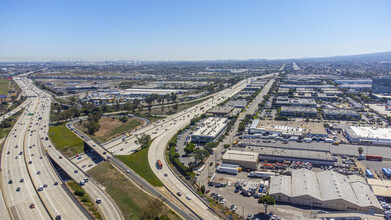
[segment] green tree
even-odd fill
[[[94,135],[97,130],[98,132],[100,125],[99,127],[99,123],[95,121],[91,120],[89,120],[86,126],[87,130],[89,134]]]
[[[210,155],[213,151],[213,148],[217,147],[217,143],[213,142],[209,142],[204,145],[204,149],[208,151]]]
[[[171,93],[170,98],[172,101],[173,102],[175,102],[177,98],[177,95],[175,93]]]
[[[224,144],[224,149],[228,149],[230,146],[229,144]]]
[[[142,134],[141,137],[137,137],[137,143],[140,144],[142,149],[149,147],[150,143],[151,143],[151,139],[150,135]]]
[[[196,146],[192,143],[191,143],[187,144],[187,145],[184,150],[187,154],[189,154],[193,152],[195,147]]]
[[[269,195],[263,195],[263,196],[259,198],[258,202],[259,204],[263,204],[265,209],[265,216],[267,213],[268,206],[273,205],[277,204],[276,203],[274,197],[273,197]]]
[[[200,149],[196,149],[198,150],[194,151],[194,158],[197,163],[198,163],[202,162],[205,158],[209,156],[209,152],[206,150]]]
[[[361,147],[359,147],[358,150],[359,156],[360,154],[360,157],[363,152],[363,148]]]
[[[201,193],[204,194],[205,194],[205,186],[203,184],[200,189]]]

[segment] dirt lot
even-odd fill
[[[110,134],[114,128],[121,126],[124,123],[119,120],[117,119],[119,118],[106,117],[102,117],[99,121],[100,128],[99,129],[94,135],[97,137],[101,137],[106,136]],[[128,122],[131,120],[136,120],[143,124],[143,121],[139,119],[130,119]]]
[[[127,132],[136,128],[144,124],[145,123],[143,120],[135,118],[128,118],[128,121],[125,123],[121,122],[118,117],[102,117],[99,121],[100,128],[99,129],[91,138],[95,138],[101,142],[105,142],[110,139],[122,134],[122,133]],[[85,126],[88,122],[87,121],[83,121],[83,123],[80,127],[80,124],[75,124],[76,127],[87,133],[87,130]]]

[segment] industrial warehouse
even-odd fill
[[[263,146],[255,148],[259,154],[259,160],[274,161],[282,162],[287,160],[290,161],[304,161],[309,162],[316,165],[328,165],[326,166],[334,165],[334,161],[332,156],[329,151],[312,150],[296,149],[292,148],[270,147],[265,147]],[[257,146],[255,145],[247,145],[250,146]]]
[[[302,123],[298,122],[280,121],[273,121],[256,119],[252,123],[249,129],[249,133],[254,134],[258,133],[259,134],[276,134],[285,137],[289,137],[293,136],[300,137],[327,137],[328,135],[325,129],[322,124],[316,123]]]
[[[385,128],[365,127],[361,127],[351,126],[346,128],[345,132],[347,137],[352,143],[365,144],[383,145],[390,146],[391,144],[391,128]]]
[[[197,129],[191,136],[191,138],[192,142],[201,143],[212,142],[216,140],[223,132],[226,128],[228,119],[226,118],[213,117],[209,117],[206,121],[202,123],[200,127],[197,127]]]
[[[376,213],[384,213],[381,205],[370,188],[362,177],[353,175],[351,176],[345,176],[332,171],[328,171],[316,172],[304,169],[292,170],[292,176],[277,176],[271,177],[271,183],[269,191],[269,194],[274,197],[276,201],[321,208],[348,211],[355,211],[373,214]]]
[[[238,151],[230,150],[229,150],[223,155],[222,159],[223,163],[235,164],[240,166],[244,168],[255,170],[257,169],[258,155],[258,153],[250,152]]]

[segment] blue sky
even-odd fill
[[[116,60],[120,59],[143,60],[186,60],[280,58],[318,57],[391,51],[391,1],[331,0],[270,0],[266,1],[256,0],[219,0],[198,1],[184,0],[162,0],[150,1],[146,0],[130,1],[70,0],[30,1],[0,0],[0,61],[45,60]]]

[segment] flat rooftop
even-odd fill
[[[287,158],[301,158],[306,159],[317,160],[332,161],[333,159],[331,153],[326,151],[321,151],[307,150],[290,148],[272,147],[262,147],[264,146],[255,148],[260,155],[271,156],[286,157],[288,161],[289,159]]]
[[[323,110],[324,114],[329,115],[357,115],[357,116],[360,114],[355,111],[351,109],[347,109],[331,108],[324,108]]]
[[[391,181],[389,180],[384,180],[368,178],[367,180],[373,191],[376,196],[389,197],[391,197]]]
[[[209,117],[206,121],[204,121],[192,135],[192,137],[196,136],[201,137],[214,138],[221,133],[222,130],[226,127],[228,119],[226,118],[213,117]]]
[[[327,135],[327,133],[322,123],[305,122],[287,121],[279,121],[261,120],[257,119],[255,120],[254,120],[252,125],[251,127],[252,129],[254,124],[256,129],[261,129],[267,131],[271,131],[282,132],[283,134],[300,135],[304,133],[322,134]]]
[[[258,160],[258,153],[254,152],[238,151],[231,150],[227,150],[225,154],[223,155],[222,159],[224,160],[228,160],[233,161],[231,160],[238,161],[255,162],[259,161]]]
[[[350,126],[350,128],[358,137],[363,138],[369,138],[373,139],[375,138],[382,139],[386,139],[391,140],[391,128],[386,128],[368,127],[362,127]]]

